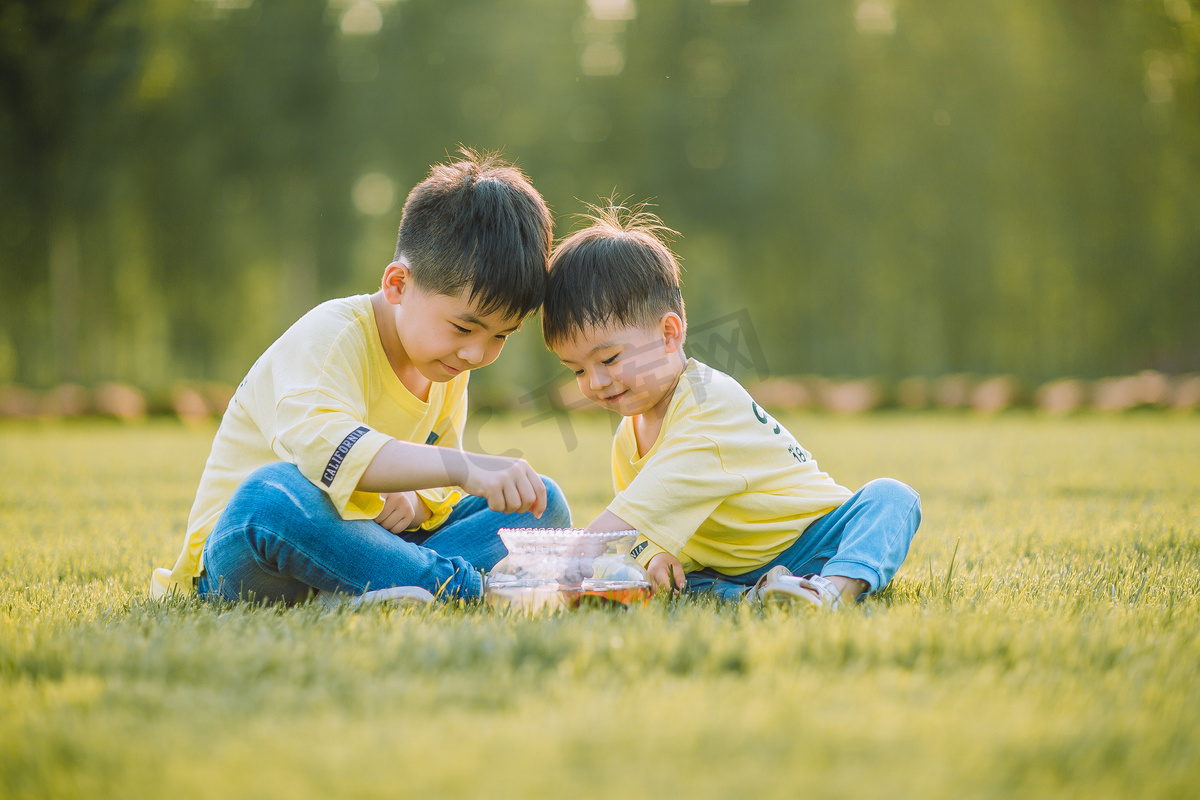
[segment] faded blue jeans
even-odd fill
[[[868,593],[877,592],[888,584],[905,558],[921,520],[920,500],[916,492],[903,483],[887,478],[870,481],[843,504],[809,525],[797,540],[772,561],[752,571],[736,576],[730,576],[708,568],[687,574],[687,590],[698,593],[710,593],[723,599],[737,600],[771,568],[783,564],[794,576],[818,573],[824,576],[835,575],[862,580],[869,585]]]
[[[342,520],[327,495],[305,478],[293,464],[280,462],[257,469],[235,490],[203,548],[205,571],[196,584],[200,595],[211,599],[268,601],[294,604],[315,591],[359,595],[368,590],[417,585],[444,599],[477,598],[483,594],[482,570],[490,570],[507,552],[497,533],[503,527],[569,527],[570,511],[560,488],[545,476],[547,507],[540,520],[529,513],[507,514],[490,511],[484,498],[468,495],[456,505],[447,520],[434,531],[407,531],[398,536],[371,520]]]

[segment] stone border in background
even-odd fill
[[[819,376],[770,377],[747,384],[747,389],[762,406],[783,411],[814,410],[850,416],[884,409],[968,411],[986,415],[1027,407],[1056,416],[1089,410],[1113,414],[1139,409],[1194,411],[1200,408],[1200,374],[1170,375],[1148,369],[1135,375],[1111,377],[1092,381],[1067,378],[1032,387],[1011,376],[978,376],[962,373],[933,378],[911,377],[892,383],[876,378],[831,379]],[[235,388],[223,383],[180,383],[163,396],[149,397],[132,385],[108,381],[90,388],[68,383],[40,392],[16,385],[0,386],[0,419],[46,419],[102,417],[134,422],[150,416],[173,416],[190,425],[203,425],[223,415]],[[574,381],[559,384],[553,411],[601,411],[582,397]],[[493,393],[484,404],[496,412],[529,413],[529,406],[520,401],[520,391]]]

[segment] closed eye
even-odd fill
[[[610,365],[616,361],[619,355],[620,354],[616,354],[600,362],[605,365]]]
[[[472,331],[457,324],[451,323],[454,328],[460,333],[464,334],[468,334]]]

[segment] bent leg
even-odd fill
[[[418,586],[445,598],[472,598],[482,595],[482,577],[475,567],[463,558],[442,556],[432,550],[404,540],[370,520],[342,520],[326,495],[301,475],[293,464],[277,463],[256,470],[237,488],[206,542],[204,553],[205,572],[198,587],[202,595],[232,600],[243,598],[290,604],[304,599],[313,591],[361,594],[369,590],[401,586]]]
[[[920,501],[917,493],[903,483],[887,478],[869,482],[843,504],[811,524],[796,541],[772,561],[752,571],[736,576],[725,575],[709,568],[688,574],[688,590],[698,593],[710,593],[725,600],[737,600],[773,567],[783,565],[794,575],[820,574],[825,577],[836,576],[864,581],[872,594],[888,584],[906,556],[921,519]]]
[[[803,575],[818,572],[824,577],[838,576],[865,581],[870,593],[877,592],[888,584],[906,557],[921,520],[920,499],[916,492],[901,482],[885,478],[869,482],[843,504],[809,527],[798,542],[811,540],[793,556],[806,563],[788,564],[793,574]]]

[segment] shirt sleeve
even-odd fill
[[[335,343],[314,376],[310,372],[310,386],[290,385],[288,363],[280,363],[273,378],[276,389],[276,428],[271,447],[279,458],[293,463],[308,480],[327,493],[342,518],[373,518],[383,507],[378,493],[358,492],[357,486],[366,468],[391,437],[366,425],[366,401],[363,387],[365,366],[356,363],[352,353]]]
[[[630,484],[615,497],[608,510],[642,532],[651,544],[677,557],[700,525],[730,496],[747,488],[745,477],[725,471],[718,446],[713,440],[685,425],[682,429],[667,436]],[[640,561],[650,551],[648,547],[636,558]]]
[[[423,530],[432,530],[442,525],[453,511],[454,505],[462,499],[464,493],[459,487],[437,487],[416,491],[418,495],[430,511],[432,516],[418,527]],[[465,389],[459,393],[458,400],[447,417],[438,421],[435,425],[433,433],[437,435],[436,445],[461,450],[463,434],[467,417],[467,393]]]
[[[630,553],[637,563],[645,569],[648,569],[650,561],[657,555],[666,551],[647,539],[644,534],[638,537]]]

